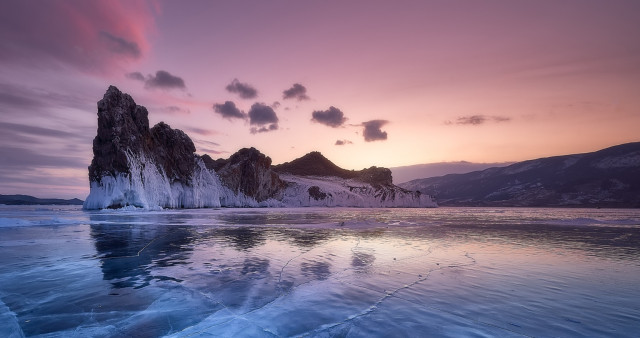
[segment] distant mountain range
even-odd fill
[[[443,176],[449,174],[462,174],[494,167],[502,167],[515,163],[513,162],[485,163],[476,163],[465,161],[456,161],[454,162],[443,162],[420,164],[407,166],[393,167],[389,168],[392,172],[394,184],[397,184],[410,181],[416,179],[426,178],[439,176]]]
[[[640,142],[619,145],[589,153],[550,157],[520,162],[505,167],[488,169],[462,174],[455,174],[414,180],[398,185],[409,190],[416,190],[436,197],[439,205],[444,206],[525,206],[548,207],[640,207]]]
[[[24,195],[0,195],[0,204],[11,205],[82,205],[83,201],[76,198],[72,199],[45,199],[37,198],[32,196]]]

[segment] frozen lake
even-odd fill
[[[42,206],[0,206],[0,336],[84,337],[139,336],[203,337],[216,336],[404,337],[415,336],[452,337],[592,337],[597,336],[636,337],[640,331],[640,210],[491,208],[389,209],[310,208],[292,209],[213,209],[150,211],[111,211],[85,212],[76,207]]]

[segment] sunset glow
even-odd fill
[[[452,1],[316,1],[244,1],[222,2],[200,1],[8,1],[0,3],[0,193],[85,198],[89,189],[86,169],[92,158],[91,145],[97,129],[96,103],[112,84],[148,108],[151,125],[163,121],[191,136],[199,153],[225,159],[242,147],[255,147],[272,158],[274,164],[288,161],[317,150],[342,168],[361,169],[372,165],[390,167],[443,161],[510,162],[542,157],[592,151],[621,143],[639,141],[640,110],[640,1],[502,1],[480,2]]]

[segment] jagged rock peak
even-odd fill
[[[271,165],[272,159],[254,148],[250,148],[243,148],[236,152],[228,159],[219,159],[215,161],[203,156],[203,160],[209,169],[214,169],[218,175],[223,184],[234,192],[240,192],[247,196],[251,197],[260,202],[275,197],[284,188],[285,184],[279,177],[277,173],[273,171]]]
[[[151,160],[173,180],[188,182],[194,166],[195,146],[189,137],[182,130],[174,129],[162,121],[150,129],[147,108],[137,105],[131,96],[121,92],[116,86],[109,86],[102,99],[98,103],[98,130],[93,142],[93,150],[94,156],[89,169],[89,175],[90,181],[100,181],[103,176],[107,175],[114,176],[120,173],[129,173],[131,165],[128,160],[128,156],[144,157]]]

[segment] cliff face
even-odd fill
[[[195,146],[189,137],[183,132],[161,122],[149,129],[148,113],[145,107],[137,105],[129,95],[121,92],[114,86],[110,86],[102,99],[98,103],[98,130],[93,142],[94,157],[89,167],[90,193],[84,204],[86,209],[117,208],[131,205],[139,207],[203,207],[219,206],[219,182],[216,177],[205,169],[201,159],[195,153]]]
[[[217,161],[204,161],[208,168],[215,171],[223,184],[233,192],[240,192],[245,195],[254,198],[258,203],[272,198],[276,198],[285,186],[285,184],[271,168],[271,159],[252,147],[253,148],[243,148],[226,160],[221,159]]]
[[[172,182],[176,181],[185,184],[189,184],[196,163],[195,146],[189,137],[182,130],[173,129],[162,121],[150,129],[147,108],[135,104],[130,95],[121,93],[115,86],[110,86],[103,98],[98,103],[98,130],[93,142],[93,150],[94,156],[89,169],[90,181],[100,181],[104,175],[114,176],[120,173],[130,173],[129,157],[144,157],[148,160],[153,161],[167,176]]]
[[[137,105],[131,97],[111,85],[98,105],[98,131],[93,143],[94,157],[89,167],[90,193],[84,204],[85,209],[118,208],[128,206],[148,208],[187,208],[228,206],[239,207],[274,206],[357,206],[378,207],[387,206],[404,207],[436,206],[428,196],[405,190],[392,185],[390,169],[373,167],[359,171],[350,171],[338,167],[319,153],[314,152],[290,163],[272,167],[270,158],[254,148],[243,148],[227,159],[214,160],[207,155],[199,156],[192,141],[185,133],[162,122],[149,129],[148,111],[144,107]],[[315,176],[306,179],[300,176]]]
[[[129,95],[121,93],[116,87],[110,86],[102,99],[98,103],[98,126],[97,135],[93,141],[93,159],[89,168],[90,181],[100,181],[104,175],[114,175],[118,173],[128,172],[129,168],[127,157],[127,152],[140,153],[144,151],[150,138],[148,115],[146,108],[136,105],[134,101]]]

